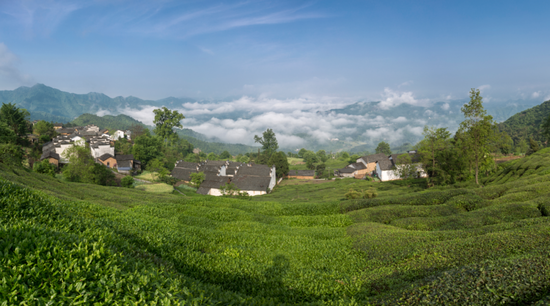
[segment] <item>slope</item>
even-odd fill
[[[528,140],[529,136],[532,136],[535,140],[543,142],[547,140],[542,134],[541,124],[550,114],[550,100],[539,105],[523,111],[514,115],[498,125],[501,131],[506,131],[512,138],[516,144],[522,139]]]

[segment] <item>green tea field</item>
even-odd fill
[[[550,149],[544,149],[528,157],[504,163],[496,174],[482,179],[482,187],[466,185],[425,189],[425,180],[374,182],[350,179],[305,182],[297,180],[286,180],[269,195],[240,199],[183,194],[191,191],[179,187],[183,193],[154,193],[140,190],[65,182],[20,168],[0,167],[0,305],[378,305],[549,305],[550,298]],[[376,189],[378,196],[374,198],[346,200],[345,195],[350,189],[359,190]]]

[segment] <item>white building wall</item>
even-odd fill
[[[115,131],[112,137],[112,139],[116,141],[117,140],[121,138],[124,138],[125,133],[123,131],[119,130],[118,130],[116,131]]]
[[[269,190],[273,190],[277,182],[276,175],[276,170],[275,166],[273,166],[271,172],[271,179],[269,185]]]
[[[91,150],[91,154],[93,158],[97,158],[103,155],[104,154],[110,154],[113,156],[115,156],[115,152],[114,147],[112,147],[109,145],[101,145],[97,147],[99,148],[90,148]]]

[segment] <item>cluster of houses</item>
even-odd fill
[[[58,167],[60,167],[69,162],[64,152],[73,145],[85,147],[88,143],[91,156],[98,162],[123,173],[129,173],[134,170],[140,170],[141,166],[140,162],[133,159],[133,155],[115,155],[114,141],[123,138],[130,139],[131,132],[118,130],[110,136],[107,129],[101,129],[95,125],[89,125],[82,127],[63,127],[59,124],[55,124],[54,127],[58,135],[43,146],[41,160],[47,160]]]
[[[171,173],[171,176],[188,183],[191,179],[191,174],[202,172],[205,174],[205,179],[198,188],[197,193],[207,195],[219,196],[223,195],[221,188],[227,184],[231,183],[242,192],[246,192],[250,196],[260,195],[269,193],[277,183],[275,166],[271,167],[264,165],[226,161],[216,161],[209,160],[199,163],[194,163],[182,161],[176,162],[175,166]]]
[[[356,162],[349,165],[344,168],[335,170],[334,175],[341,177],[350,177],[358,179],[363,179],[368,175],[372,177],[377,177],[382,181],[396,180],[401,179],[399,172],[399,168],[403,166],[397,162],[397,157],[403,154],[394,154],[388,155],[381,153],[359,157]],[[427,177],[427,174],[424,170],[419,160],[419,156],[416,151],[408,151],[407,153],[411,158],[412,163],[416,169],[416,173],[415,177]]]

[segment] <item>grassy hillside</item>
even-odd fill
[[[531,135],[535,140],[545,142],[547,139],[541,135],[541,125],[546,118],[550,115],[550,100],[539,105],[518,113],[512,116],[505,121],[499,124],[500,131],[506,131],[512,138],[516,144],[522,139],[528,139]]]
[[[135,125],[140,125],[144,127],[148,127],[146,125],[139,121],[129,116],[125,115],[119,115],[115,116],[109,115],[99,116],[92,114],[87,113],[81,115],[69,123],[79,126],[84,126],[94,124],[102,128],[110,129],[108,130],[112,131],[121,130],[126,130]]]
[[[152,194],[141,191],[63,182],[23,170],[0,167],[0,206],[0,272],[5,279],[0,284],[0,296],[15,304],[23,300],[57,304],[79,301],[102,304],[173,304],[193,301],[197,304],[250,304],[414,305],[426,304],[455,305],[546,304],[550,299],[550,223],[548,218],[550,185],[550,148],[505,165],[501,171],[485,179],[484,188],[463,188],[453,187],[424,189],[425,181],[419,180],[378,183],[346,179],[308,184],[295,180],[286,181],[271,194],[247,200],[200,196],[186,197],[179,194]],[[345,200],[344,194],[351,188],[356,190],[376,188],[379,196],[372,199]]]

